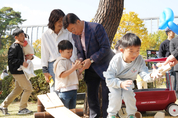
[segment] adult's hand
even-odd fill
[[[166,62],[165,60],[164,65],[168,64],[169,63],[171,67],[175,66],[178,62],[178,61],[173,55],[169,55],[171,56],[167,57]]]
[[[49,78],[52,76],[48,73],[44,73],[45,79],[48,84],[49,82]]]
[[[91,63],[90,59],[85,59],[82,63],[83,67],[81,68],[84,70],[89,68],[91,64]]]

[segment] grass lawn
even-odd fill
[[[13,102],[8,108],[10,115],[6,115],[6,116],[1,113],[3,112],[0,112],[0,118],[34,118],[34,113],[37,112],[37,104],[33,102],[28,102],[28,109],[33,111],[33,113],[26,115],[17,115],[19,107],[19,102]],[[143,118],[153,118],[154,116],[157,112],[158,111],[150,111],[142,114],[143,116]],[[172,117],[168,115],[169,114],[164,111],[160,111],[165,113],[165,118],[178,118],[178,117]],[[78,104],[77,107],[78,108],[83,108],[83,105],[82,104]],[[176,102],[178,105],[178,100]]]
[[[33,113],[26,115],[17,115],[19,108],[19,102],[13,102],[13,103],[9,105],[8,110],[10,115],[3,115],[1,111],[0,114],[0,118],[34,118],[34,115],[33,115],[36,111],[37,113],[37,104],[32,102],[28,102],[28,109],[32,111],[33,111]]]
[[[32,102],[28,102],[28,107],[27,108],[32,111],[33,111],[33,113],[26,115],[17,115],[19,108],[19,104],[21,103],[17,102],[13,102],[13,103],[9,105],[8,110],[10,115],[3,115],[1,111],[0,112],[0,118],[34,118],[34,113],[38,112],[37,111],[37,103]],[[75,107],[80,108],[84,107],[82,106],[84,105],[78,102],[78,105]],[[2,103],[2,100],[0,100],[0,103]]]

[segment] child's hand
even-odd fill
[[[13,43],[17,43],[20,44],[20,41],[17,40]]]
[[[76,69],[82,68],[82,62],[78,60],[77,59],[73,65],[72,63],[72,67],[74,67]]]
[[[153,71],[150,76],[152,76],[150,77],[154,79],[153,80],[160,78],[163,76],[156,68],[154,64],[152,65]]]
[[[21,45],[22,46],[25,44],[17,40],[14,42],[17,43]]]
[[[132,85],[133,81],[132,83],[132,80],[128,80],[121,82],[120,87],[126,90],[129,90],[126,88],[131,86],[129,85]]]

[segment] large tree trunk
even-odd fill
[[[124,0],[100,0],[99,6],[96,14],[93,20],[93,22],[96,22],[102,24],[105,29],[110,41],[111,44],[112,42],[112,41],[118,28],[122,15],[123,12]]]
[[[124,3],[124,0],[100,0],[99,6],[96,14],[92,22],[94,22],[102,24],[105,29],[110,41],[110,44],[112,44],[113,39],[117,30],[122,16]],[[85,116],[89,116],[89,109],[87,100],[87,96],[86,95],[84,106],[84,114]],[[100,108],[101,116],[102,114],[102,97],[101,93],[102,95],[101,83],[99,89],[98,95],[99,94]]]

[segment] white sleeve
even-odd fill
[[[62,62],[64,61],[60,61],[57,63],[57,67],[55,73],[54,71],[55,75],[56,76],[58,77],[56,78],[60,78],[61,73],[67,70],[66,65],[67,64]]]
[[[46,38],[44,34],[42,35],[41,44],[41,66],[43,67],[45,67],[43,66],[48,67],[49,54],[49,50],[48,50],[46,42]]]
[[[148,71],[148,67],[147,67],[143,58],[142,58],[141,62],[141,66],[139,72],[140,77],[144,80],[142,81],[148,82],[152,82],[153,80],[150,75],[152,73]]]
[[[107,71],[103,72],[103,75],[106,79],[106,83],[108,87],[119,88],[120,88],[121,80],[118,78],[116,78],[117,72],[117,67],[118,69],[117,64],[117,63],[115,59],[113,57],[112,60],[111,60],[108,68]]]

